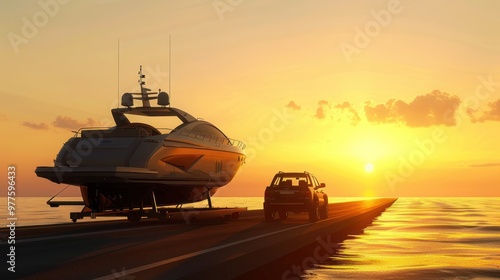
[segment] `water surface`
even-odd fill
[[[500,279],[500,198],[400,198],[368,227],[362,233],[342,242],[339,251],[324,263],[309,270],[302,277],[306,279],[455,279]]]

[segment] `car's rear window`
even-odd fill
[[[276,176],[272,184],[273,187],[292,187],[307,186],[311,184],[311,182],[309,182],[308,178],[305,174],[301,174],[287,175],[285,174],[280,176]]]

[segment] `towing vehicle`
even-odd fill
[[[283,220],[287,218],[290,211],[296,213],[305,212],[309,212],[309,221],[314,222],[320,219],[326,219],[328,216],[328,195],[321,190],[327,186],[323,183],[319,183],[315,176],[306,171],[302,172],[285,172],[279,171],[273,178],[270,185],[265,189],[264,212],[266,221],[273,221],[278,213],[279,219]]]

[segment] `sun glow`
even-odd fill
[[[374,171],[374,165],[371,163],[367,163],[364,168],[365,172],[370,173]]]
[[[349,153],[351,157],[354,157],[361,162],[366,164],[371,163],[374,161],[384,160],[389,158],[393,158],[397,152],[401,142],[395,140],[399,138],[392,137],[395,132],[392,128],[386,127],[377,127],[361,126],[348,137],[348,148],[346,149]]]

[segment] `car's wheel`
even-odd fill
[[[329,208],[328,199],[328,198],[325,194],[324,199],[324,205],[321,207],[320,212],[320,219],[324,219],[328,218],[329,211],[328,206]]]
[[[279,217],[281,220],[285,220],[288,216],[288,212],[283,210],[279,211]]]
[[[319,207],[317,202],[316,202],[312,204],[309,210],[309,221],[312,222],[316,222],[318,220],[319,214]]]
[[[265,220],[269,222],[273,221],[274,219],[274,211],[273,211],[270,209],[269,208],[265,208],[264,210]]]

